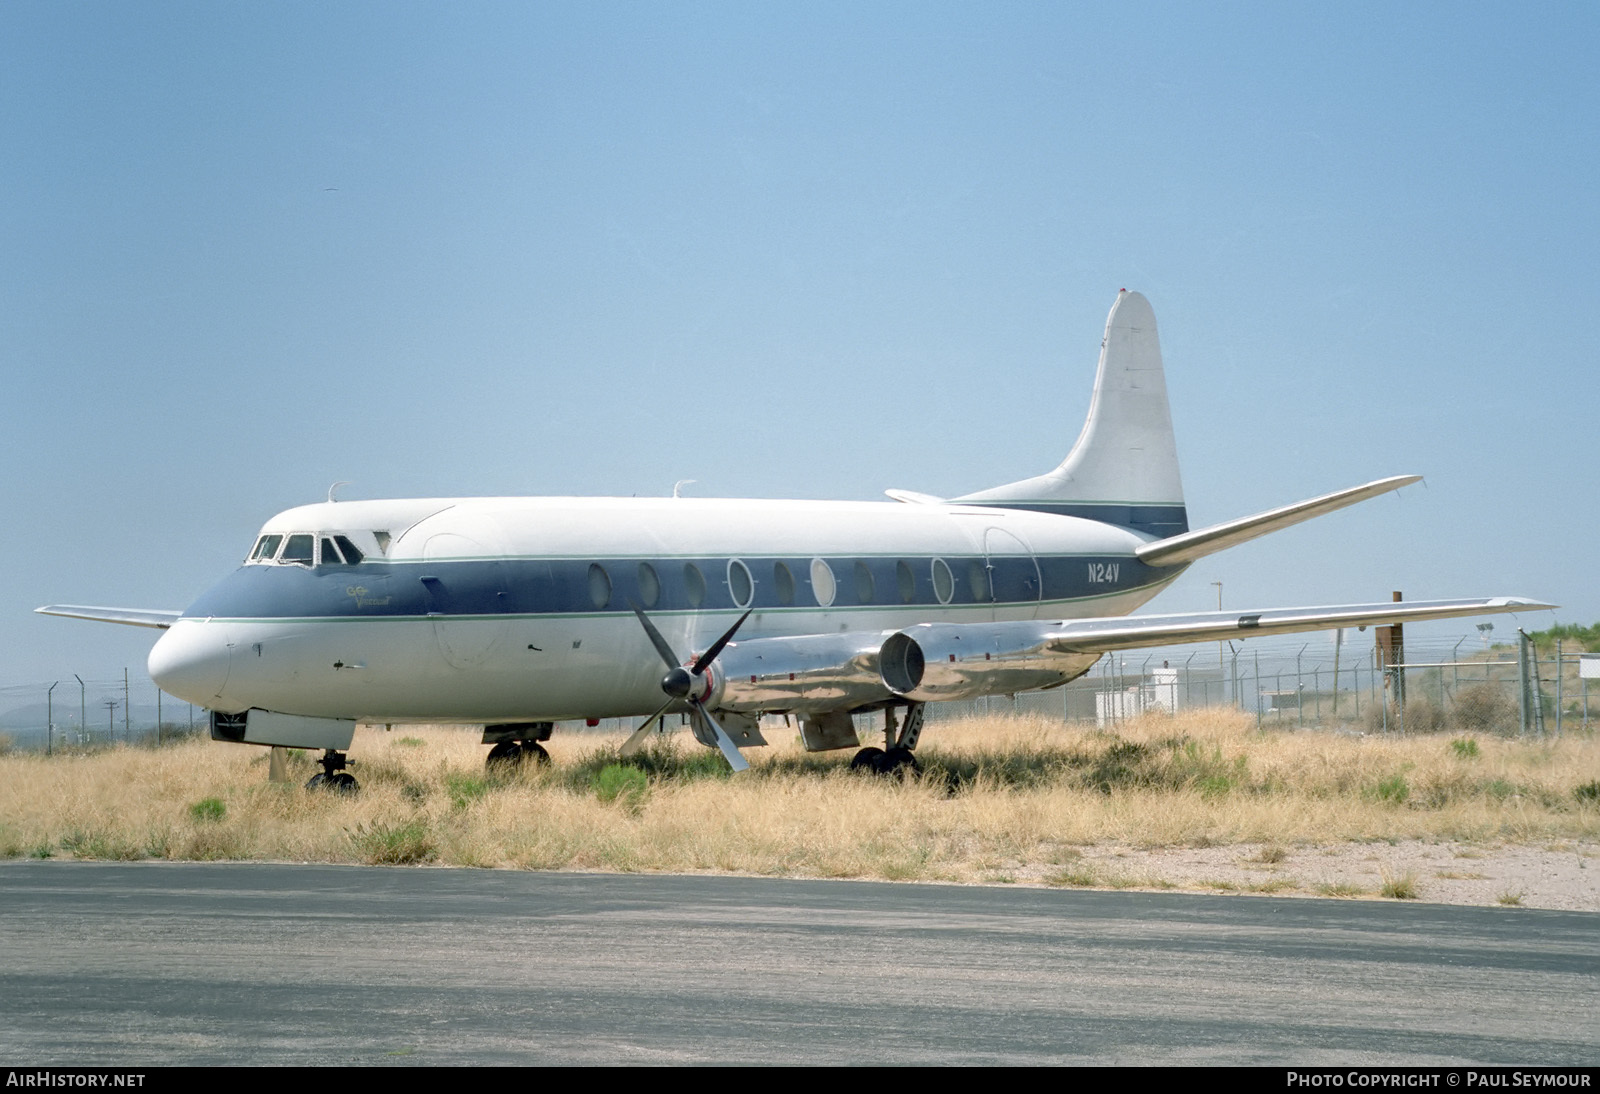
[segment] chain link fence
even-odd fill
[[[929,719],[946,719],[1005,712],[1041,714],[1105,728],[1149,712],[1224,706],[1241,710],[1263,728],[1336,730],[1394,734],[1458,732],[1537,736],[1591,728],[1590,680],[1600,675],[1600,656],[1558,641],[1538,647],[1520,630],[1515,642],[1490,645],[1482,635],[1405,642],[1400,660],[1387,663],[1377,643],[1348,631],[1341,642],[1318,636],[1109,654],[1086,675],[1054,690],[930,706]],[[1599,689],[1593,717],[1600,720]]]

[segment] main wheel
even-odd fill
[[[352,794],[358,791],[359,785],[356,779],[347,772],[340,771],[329,777],[326,782],[327,789],[337,793]]]
[[[914,777],[921,775],[922,767],[912,750],[902,747],[891,749],[883,755],[879,769],[883,774],[899,774]]]
[[[503,768],[514,768],[520,766],[525,757],[522,743],[514,740],[500,742],[493,746],[486,759],[486,767],[490,769]]]
[[[853,758],[850,765],[852,771],[868,771],[874,773],[881,773],[883,760],[885,754],[883,750],[873,746],[868,746],[859,750]]]
[[[548,765],[553,761],[543,746],[538,741],[523,742],[523,750],[524,758],[540,765]]]

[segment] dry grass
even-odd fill
[[[267,751],[195,740],[161,750],[119,749],[87,756],[0,755],[0,856],[275,860],[623,871],[727,871],[768,875],[1005,882],[1025,878],[1057,885],[1171,887],[1160,877],[1119,873],[1080,862],[1080,848],[1112,844],[1134,848],[1263,845],[1252,861],[1270,867],[1307,848],[1357,841],[1433,840],[1533,844],[1600,837],[1600,803],[1581,791],[1600,775],[1600,745],[1590,738],[1535,744],[1485,737],[1469,758],[1443,738],[1382,739],[1255,731],[1249,721],[1224,711],[1198,711],[1174,718],[1151,716],[1106,735],[1033,717],[1004,717],[934,725],[923,739],[924,779],[907,783],[851,774],[848,752],[808,756],[792,740],[751,752],[752,772],[732,779],[718,755],[688,742],[657,747],[633,767],[616,768],[617,737],[558,737],[552,767],[486,777],[475,731],[408,726],[402,733],[362,727],[351,752],[363,792],[351,797],[305,791],[300,785],[315,770],[307,757],[295,759],[291,785],[267,782]],[[1258,883],[1202,885],[1215,890],[1344,892],[1275,877]]]

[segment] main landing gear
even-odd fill
[[[347,765],[347,760],[344,753],[328,748],[319,761],[323,771],[313,776],[306,784],[307,790],[324,790],[337,793],[352,794],[359,790],[359,785],[354,777],[344,770]]]
[[[895,775],[903,778],[920,776],[923,768],[914,753],[923,725],[924,703],[911,703],[908,707],[904,720],[897,729],[893,707],[885,709],[885,748],[863,747],[851,760],[851,769],[882,775]]]
[[[486,759],[486,768],[491,771],[516,770],[526,763],[545,765],[551,762],[550,756],[540,742],[549,740],[553,729],[553,722],[532,722],[492,725],[485,725],[482,742],[493,745]]]

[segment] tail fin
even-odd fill
[[[1063,463],[1050,473],[953,499],[958,502],[1061,513],[1121,525],[1164,539],[1188,531],[1188,527],[1155,318],[1146,297],[1123,289],[1109,313],[1090,411],[1079,437]]]

